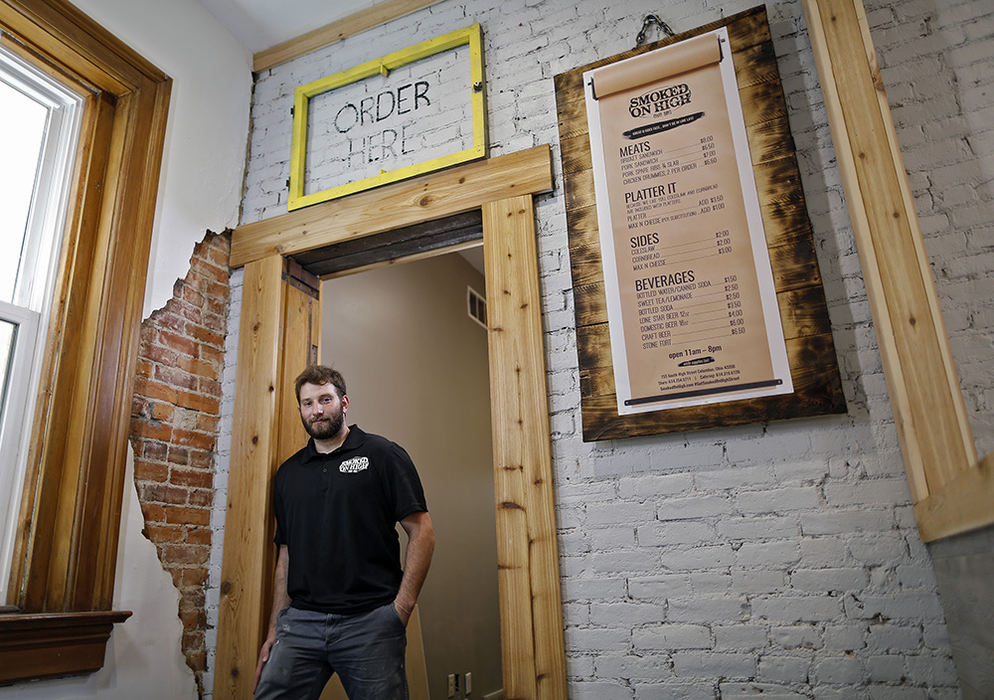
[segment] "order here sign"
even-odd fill
[[[294,209],[486,156],[487,151],[482,56],[482,34],[478,23],[299,87],[295,91],[289,210]]]

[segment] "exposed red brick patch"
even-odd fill
[[[135,479],[145,523],[144,534],[155,544],[160,562],[181,594],[178,615],[183,625],[182,650],[195,676],[201,698],[204,694],[203,677],[206,667],[206,631],[205,590],[211,543],[210,516],[213,503],[213,466],[217,440],[228,299],[230,235],[209,233],[195,246],[186,278],[175,282],[172,299],[143,322],[135,394],[132,404],[131,440],[135,455]]]

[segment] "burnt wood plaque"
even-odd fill
[[[581,390],[583,441],[621,438],[834,413],[845,413],[846,409],[824,293],[814,249],[812,230],[806,207],[765,8],[760,6],[685,33],[556,75],[555,80],[575,308]],[[793,393],[619,416],[614,377],[583,79],[583,73],[727,26],[755,181],[794,390]]]

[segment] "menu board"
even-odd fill
[[[629,414],[794,392],[791,378],[726,29],[722,29],[583,73],[612,355],[619,414]]]

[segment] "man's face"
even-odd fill
[[[339,397],[336,389],[332,383],[320,385],[306,383],[301,386],[299,410],[304,428],[315,439],[329,439],[335,437],[343,428],[345,411],[348,406],[348,397]]]

